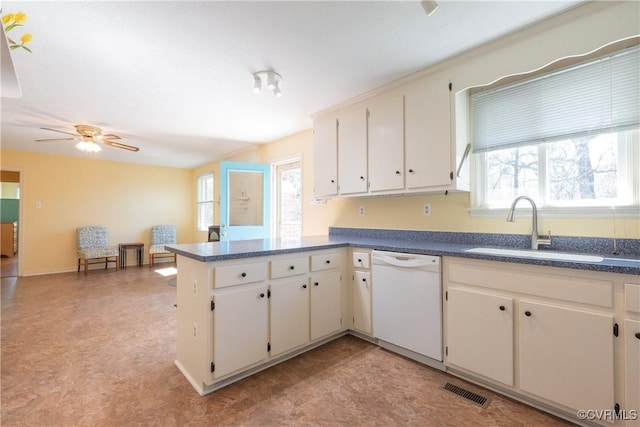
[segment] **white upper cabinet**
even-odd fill
[[[361,193],[367,193],[367,110],[365,104],[357,104],[357,105],[347,108],[339,112],[338,117],[338,161],[339,193],[342,195]]]
[[[384,94],[371,98],[368,102],[368,151],[369,185],[370,192],[377,192],[404,189],[404,97],[400,94]]]
[[[335,115],[331,114],[314,120],[314,193],[316,197],[336,196],[338,192],[337,160],[337,119]]]
[[[416,189],[450,185],[452,180],[451,144],[450,129],[450,99],[449,78],[443,74],[439,74],[426,79],[421,79],[408,85],[405,91],[405,159],[406,176],[405,180],[407,189]]]

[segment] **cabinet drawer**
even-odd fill
[[[640,285],[628,284],[627,282],[624,286],[625,290],[625,309],[629,312],[640,313]]]
[[[370,254],[366,252],[353,252],[353,257],[352,255],[353,262],[353,266],[356,268],[360,268],[369,269],[370,267]]]
[[[264,263],[254,263],[220,267],[214,269],[214,287],[217,288],[242,284],[259,282],[267,279],[267,262]]]
[[[271,261],[271,279],[293,276],[307,273],[308,269],[309,261],[308,257],[298,257],[300,258],[295,258]]]
[[[331,269],[339,267],[339,253],[329,253],[327,254],[311,255],[311,271],[319,271]]]

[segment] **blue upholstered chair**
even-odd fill
[[[154,263],[156,257],[172,257],[174,263],[176,260],[176,254],[165,249],[165,245],[170,244],[177,244],[176,229],[174,225],[164,224],[166,225],[156,225],[151,227],[151,242],[149,250],[149,268],[151,268]]]
[[[104,262],[106,270],[109,262],[114,262],[117,271],[119,263],[119,252],[118,248],[109,246],[108,241],[108,233],[106,227],[98,226],[90,226],[86,227],[81,227],[77,228],[77,243],[78,265],[78,272],[80,272],[81,260],[84,264],[84,274],[87,274],[89,264],[99,263]]]

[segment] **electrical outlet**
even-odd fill
[[[359,209],[359,214],[360,216],[364,216],[365,214],[365,208],[364,206],[360,206]]]
[[[197,295],[197,280],[193,280],[193,295]]]
[[[424,205],[423,212],[424,216],[431,216],[431,204],[429,203],[425,203]]]
[[[194,321],[193,324],[193,336],[195,341],[198,341],[198,326],[197,322]]]

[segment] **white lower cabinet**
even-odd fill
[[[341,302],[342,298],[341,275],[339,270],[313,274],[310,279],[311,294],[310,296],[311,300],[310,327],[312,341],[319,339],[341,330],[342,326],[342,307]]]
[[[219,378],[241,370],[249,366],[254,365],[268,358],[268,336],[269,332],[267,286],[260,284],[227,289],[215,293],[211,299],[213,330],[213,360],[211,368],[211,374],[213,378]],[[197,331],[193,330],[196,336]]]
[[[606,426],[617,409],[624,409],[625,395],[627,408],[638,407],[637,387],[640,369],[638,361],[639,345],[628,345],[625,369],[617,360],[616,351],[622,351],[622,342],[619,335],[621,316],[614,295],[621,295],[622,275],[539,266],[524,266],[501,262],[444,257],[443,284],[445,292],[445,364],[451,373],[503,390],[534,405],[538,404],[545,409],[555,408],[556,413],[577,422],[579,410],[600,411],[601,418],[593,421]],[[630,343],[632,335],[627,331],[626,340]],[[626,380],[627,392],[622,386]]]
[[[305,275],[301,278],[291,279],[270,285],[270,344],[271,358],[293,349],[301,347],[309,343],[309,288]]]
[[[367,271],[355,271],[353,277],[353,285],[352,289],[353,301],[353,328],[358,331],[368,335],[372,335],[372,303],[371,280],[371,273]]]
[[[510,386],[514,384],[513,311],[513,298],[505,297],[487,293],[470,291],[454,288],[449,288],[447,297],[448,301],[447,321],[448,327],[448,362]]]
[[[626,391],[625,413],[627,420],[627,426],[640,426],[640,321],[626,319],[624,325],[625,332],[624,335],[625,353]],[[630,412],[635,410],[635,413]]]
[[[576,410],[583,409],[610,410],[614,408],[614,337],[613,333],[614,321],[613,316],[531,301],[522,299],[519,304],[519,322],[520,388],[524,391]]]

